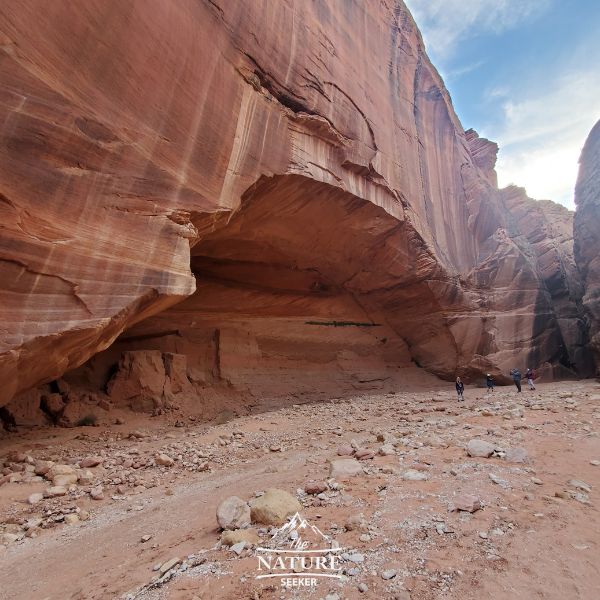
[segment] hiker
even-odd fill
[[[486,376],[487,393],[492,392],[494,392],[494,381],[492,376],[488,373]]]
[[[464,383],[462,382],[460,377],[456,377],[456,382],[455,384],[458,397],[458,401],[464,401],[464,395],[463,397],[464,389]]]
[[[520,371],[518,369],[514,368],[510,371],[510,375],[511,375],[519,393],[521,392],[521,380],[522,376]]]
[[[529,390],[534,390],[536,389],[534,384],[533,381],[535,377],[535,373],[534,372],[531,368],[527,368],[525,376],[527,380],[527,382],[529,386]]]

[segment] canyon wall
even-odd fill
[[[0,7],[0,115],[0,374],[4,380],[0,406],[22,391],[70,372],[72,382],[106,391],[123,389],[117,371],[136,371],[137,360],[154,365],[165,383],[173,356],[185,357],[183,393],[205,393],[217,386],[260,394],[402,385],[415,364],[440,377],[478,378],[487,370],[502,380],[511,367],[537,366],[549,376],[583,374],[589,369],[581,300],[585,288],[573,264],[571,213],[547,202],[539,206],[516,187],[498,191],[494,169],[497,146],[461,126],[440,76],[428,60],[418,29],[402,1],[233,1],[92,0],[83,4],[26,0]]]
[[[588,321],[590,340],[590,347],[594,354],[597,368],[600,368],[600,121],[598,121],[590,132],[581,154],[579,173],[575,193],[575,200],[577,208],[575,216],[575,256],[583,281],[585,292],[583,300]]]

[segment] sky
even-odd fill
[[[451,95],[455,109],[465,129],[472,127],[482,136],[497,142],[500,147],[497,166],[499,185],[503,187],[512,183],[526,188],[529,196],[538,199],[552,199],[574,210],[574,191],[580,151],[590,130],[600,117],[600,0],[405,0],[423,34],[428,55],[442,76]]]

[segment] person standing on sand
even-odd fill
[[[515,368],[514,368],[510,371],[510,375],[511,375],[519,393],[521,392],[521,380],[522,376],[519,370]]]
[[[486,376],[487,393],[492,392],[494,392],[494,381],[492,376],[488,373]]]
[[[525,376],[527,380],[527,382],[529,386],[529,390],[536,390],[533,380],[535,376],[533,371],[531,368],[527,368]]]
[[[460,377],[457,377],[456,382],[455,384],[458,397],[458,401],[464,401],[464,395],[463,397],[464,389],[464,384],[461,380]]]

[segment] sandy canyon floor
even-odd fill
[[[153,600],[308,598],[334,600],[362,598],[413,600],[453,599],[596,599],[600,597],[600,436],[600,384],[587,381],[539,385],[536,391],[499,388],[489,397],[481,389],[467,388],[466,401],[458,404],[451,385],[428,391],[369,395],[294,406],[239,418],[220,425],[200,425],[163,417],[143,420],[133,415],[110,427],[50,428],[11,435],[0,440],[0,557],[1,600],[47,600],[119,598]],[[340,556],[341,579],[321,579],[314,588],[284,589],[277,579],[257,580],[257,559],[253,547],[238,548],[239,554],[222,545],[215,513],[219,503],[232,494],[246,500],[273,486],[288,491],[302,503],[302,516],[349,550]],[[360,464],[363,471],[350,479],[329,479],[330,463],[353,442],[355,448],[373,450]],[[496,449],[489,458],[468,455],[467,444],[473,439],[488,441]],[[464,494],[476,497],[482,507],[474,512],[448,510],[464,501]],[[51,465],[68,465],[53,483],[40,474]],[[317,495],[304,493],[304,486],[311,481],[326,482],[326,490]],[[259,526],[261,540],[271,535]],[[69,479],[75,469],[78,483]]]

